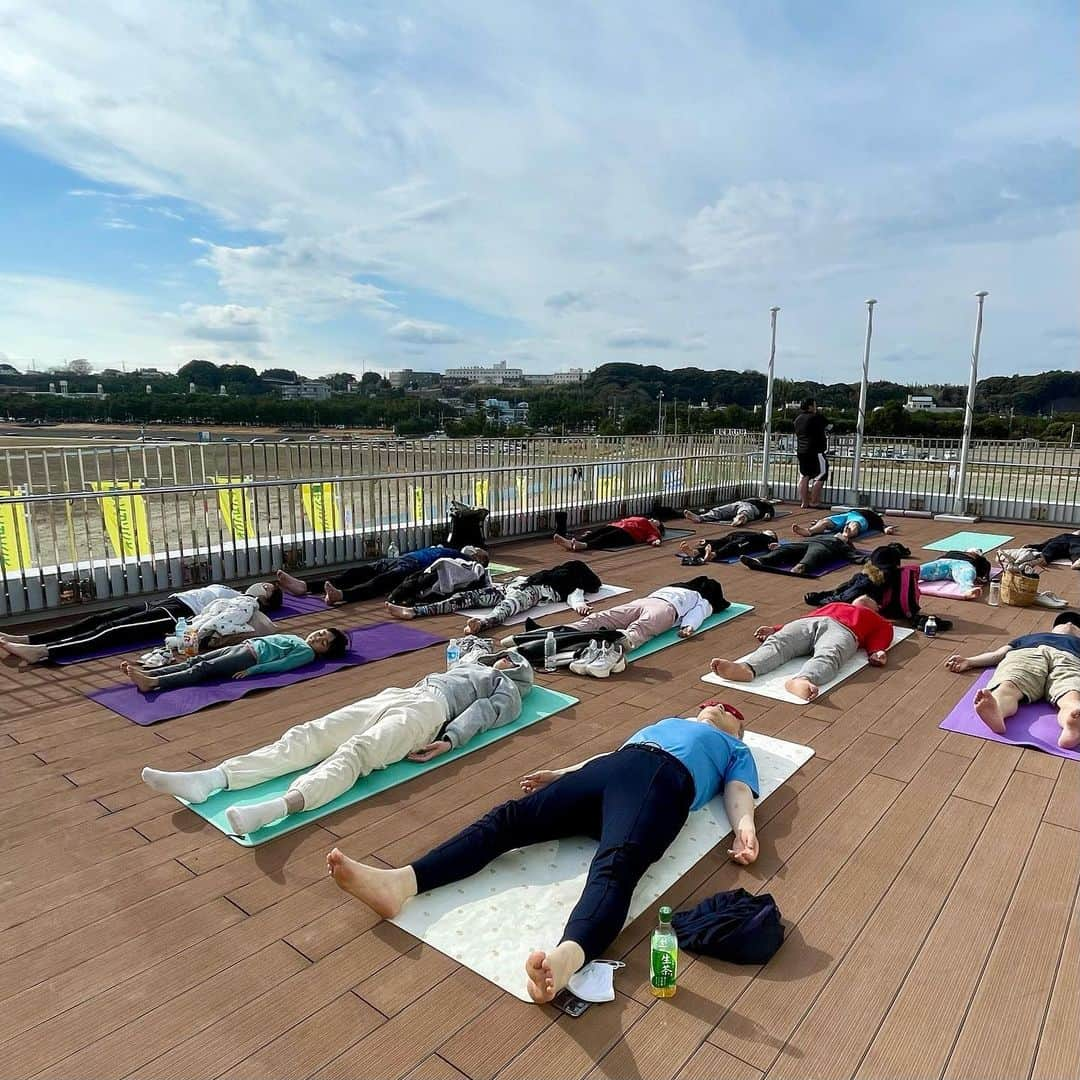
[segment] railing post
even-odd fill
[[[759,496],[766,499],[769,494],[769,476],[772,428],[774,373],[776,345],[777,314],[780,308],[775,306],[770,309],[771,319],[771,341],[768,371],[764,421],[764,432],[761,476],[759,486]]]
[[[849,500],[853,505],[858,505],[861,474],[861,464],[865,427],[867,401],[868,397],[868,375],[873,323],[873,307],[877,303],[876,299],[868,299],[866,303],[867,309],[867,318],[859,402],[858,408],[856,437],[850,484],[851,489],[848,494]]]
[[[966,498],[967,478],[970,444],[973,425],[974,408],[978,371],[978,362],[983,320],[984,299],[989,294],[985,291],[981,291],[976,294],[977,300],[977,316],[972,350],[968,393],[966,401],[961,454],[954,503],[954,513],[963,514],[966,507]]]

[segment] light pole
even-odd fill
[[[770,309],[771,319],[771,342],[769,359],[764,422],[764,432],[762,466],[759,496],[767,499],[769,492],[768,475],[769,477],[773,407],[774,371],[775,362],[776,344],[777,313],[780,309],[777,305]]]
[[[868,299],[866,303],[867,309],[867,319],[861,383],[858,409],[856,438],[849,496],[853,504],[859,505],[859,494],[862,452],[864,436],[868,393],[868,375],[873,323],[873,309],[877,299]]]
[[[663,438],[663,403],[664,393],[661,389],[658,394],[658,422],[657,431],[658,437]]]
[[[975,397],[978,373],[978,362],[983,320],[983,308],[987,291],[976,292],[977,304],[977,316],[972,350],[968,394],[966,399],[962,446],[954,504],[954,513],[963,514],[965,510],[966,481],[971,437],[973,425]]]

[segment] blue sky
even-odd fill
[[[1080,167],[1076,11],[1074,3],[699,2],[551,4],[456,0],[452,3],[204,2],[77,5],[0,0],[0,358],[46,367],[84,356],[97,366],[177,366],[194,357],[321,372],[408,366],[425,370],[500,360],[537,372],[623,360],[674,366],[763,368],[768,353],[769,306],[780,304],[778,372],[833,381],[858,377],[866,297],[876,296],[874,378],[965,381],[976,290],[988,289],[982,368],[985,374],[1077,367]]]

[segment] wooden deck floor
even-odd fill
[[[976,651],[1049,620],[1047,612],[929,600],[956,620],[954,633],[933,641],[917,636],[896,648],[885,672],[862,671],[818,704],[797,707],[733,693],[754,730],[809,744],[817,755],[760,809],[761,858],[751,869],[729,863],[722,843],[663,898],[678,906],[735,886],[772,893],[792,928],[783,948],[766,968],[741,968],[685,955],[676,998],[658,1003],[647,993],[646,962],[651,913],[627,927],[612,951],[628,960],[616,1001],[574,1020],[520,1002],[346,899],[324,875],[323,856],[331,845],[394,865],[411,858],[514,791],[522,773],[612,748],[639,725],[690,708],[709,693],[699,679],[711,655],[737,655],[749,647],[752,615],[640,662],[607,683],[566,675],[539,677],[582,698],[579,706],[430,774],[255,850],[240,848],[137,780],[140,767],[191,768],[263,742],[288,726],[391,684],[407,684],[443,662],[438,649],[386,661],[143,730],[85,699],[83,692],[115,682],[116,660],[0,677],[0,1075],[8,1077],[277,1077],[552,1078],[965,1077],[1074,1077],[1080,1060],[1080,765],[939,730],[938,724],[971,680],[942,669],[949,651]],[[801,582],[726,566],[715,569],[731,599],[752,602],[769,623],[804,613]],[[590,556],[607,581],[643,591],[685,576],[669,546]],[[554,560],[550,542],[499,548],[499,559],[536,569]],[[901,536],[913,549],[952,530],[941,523],[904,520]],[[1046,581],[1076,605],[1080,574],[1055,569]],[[376,605],[365,605],[350,622],[378,622]],[[459,620],[427,620],[432,630],[451,631]],[[1050,530],[1015,527],[1017,536],[1046,536]]]

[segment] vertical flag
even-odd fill
[[[320,483],[304,483],[299,485],[304,510],[316,533],[337,532],[341,528],[335,489],[335,485],[330,481]]]
[[[482,507],[487,505],[489,490],[489,478],[487,476],[474,478],[473,488],[474,498],[474,506]]]
[[[247,491],[241,488],[220,488],[217,493],[219,513],[227,523],[234,540],[243,541],[253,538],[255,534],[255,528],[252,503]],[[213,476],[212,481],[216,484],[236,484],[250,481],[252,477]]]
[[[424,489],[420,486],[412,487],[412,519],[414,523],[419,523],[423,521],[424,515]]]
[[[0,504],[0,561],[5,571],[16,571],[30,567],[32,563],[32,554],[30,549],[27,504]],[[23,489],[13,490],[0,489],[0,498],[12,497],[24,494]]]
[[[105,531],[114,550],[120,557],[139,557],[142,553],[150,553],[149,530],[145,499],[141,494],[126,494],[100,500]],[[120,491],[137,492],[142,486],[142,480],[116,480],[110,481],[91,482],[90,487],[97,492]]]
[[[623,486],[623,478],[621,474],[610,473],[597,476],[596,483],[596,500],[601,501],[617,498],[622,494]]]

